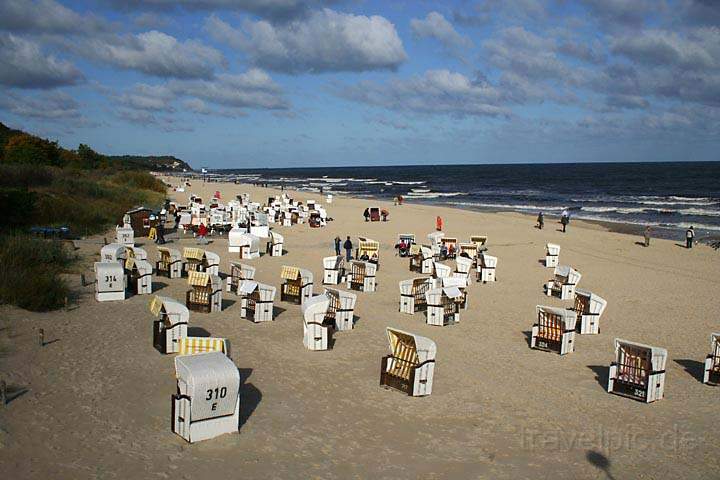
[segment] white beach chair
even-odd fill
[[[256,272],[256,268],[236,261],[230,261],[230,273],[226,280],[226,292],[233,292],[237,293],[237,289],[241,280],[253,280]]]
[[[442,278],[450,277],[452,274],[452,268],[448,265],[442,264],[434,260],[433,265],[432,277],[437,279]]]
[[[707,357],[704,364],[704,368],[703,383],[710,385],[716,385],[720,384],[720,333],[711,333],[711,352]]]
[[[598,295],[585,290],[575,289],[575,300],[573,309],[577,314],[579,320],[578,325],[580,334],[599,334],[600,322],[600,318],[604,311],[607,305],[607,301]]]
[[[346,284],[348,289],[359,290],[367,293],[376,292],[376,273],[377,265],[371,262],[368,262],[353,260],[350,265],[350,270],[347,274],[347,279]]]
[[[302,304],[303,322],[303,342],[305,347],[310,350],[328,350],[332,344],[332,328],[325,323],[325,318],[329,305],[330,299],[325,295],[319,295],[310,298]]]
[[[563,355],[574,351],[575,343],[575,330],[577,319],[576,313],[572,310],[539,305],[536,307],[537,315],[537,322],[532,326],[531,348],[553,352]]]
[[[615,339],[615,362],[611,363],[608,384],[608,392],[628,397],[648,403],[658,400],[663,398],[665,382],[665,372],[667,353],[665,349],[619,339]]]
[[[222,309],[222,281],[219,276],[214,275],[204,272],[196,272],[188,272],[188,284],[190,288],[186,293],[186,305],[189,310],[205,313],[220,312]]]
[[[410,279],[399,281],[400,297],[400,313],[414,314],[417,311],[424,311],[427,306],[426,292],[435,287],[433,279],[424,277]]]
[[[545,266],[548,268],[553,268],[558,266],[560,249],[559,245],[551,243],[546,243],[546,249]]]
[[[354,309],[357,297],[354,293],[332,288],[325,288],[323,295],[328,297],[329,303],[325,318],[326,322],[331,321],[337,331],[345,331],[352,330],[354,326]]]
[[[152,293],[152,275],[153,269],[151,264],[145,260],[140,260],[130,257],[125,261],[125,269],[127,276],[129,285],[135,294],[140,295]]]
[[[241,306],[241,318],[246,318],[251,320],[256,323],[269,321],[273,321],[273,304],[276,291],[275,287],[257,282],[253,280],[240,280],[237,293],[241,298],[240,302]]]
[[[358,237],[359,241],[355,257],[358,260],[363,260],[363,258],[367,258],[369,260],[364,260],[375,264],[377,269],[379,269],[379,253],[380,245],[378,241],[365,237]]]
[[[284,237],[280,234],[271,230],[270,235],[270,240],[267,244],[267,252],[272,256],[283,256],[283,251]]]
[[[426,396],[432,393],[436,352],[436,344],[428,338],[388,327],[386,331],[391,354],[382,358],[381,364],[380,385],[398,390],[412,396]]]
[[[101,262],[106,263],[115,262],[124,265],[124,261],[126,256],[126,246],[122,244],[118,243],[110,243],[110,244],[103,246],[100,254],[101,258]]]
[[[579,272],[571,267],[564,265],[560,265],[554,268],[554,278],[548,281],[545,286],[546,296],[558,296],[561,300],[574,299],[576,287],[582,276]]]
[[[344,257],[340,255],[337,256],[323,257],[323,266],[324,270],[323,277],[323,284],[328,285],[336,285],[345,282],[345,274]]]
[[[134,231],[132,227],[127,225],[120,227],[121,226],[116,227],[116,243],[127,246],[134,246]]]
[[[179,250],[158,246],[157,251],[158,249],[159,258],[156,264],[156,271],[158,275],[163,274],[167,275],[170,279],[177,278],[181,278],[183,269],[183,260]]]
[[[462,292],[456,287],[442,287],[430,289],[426,293],[426,323],[430,325],[441,326],[452,325],[460,322],[459,308],[463,298]]]
[[[283,266],[281,272],[281,278],[284,282],[281,287],[281,301],[290,301],[301,305],[313,295],[313,274],[308,270],[292,266]]]
[[[149,303],[150,312],[157,318],[153,323],[153,346],[161,353],[166,354],[179,352],[180,348],[179,343],[180,339],[187,337],[187,331],[189,320],[189,311],[186,306],[175,300],[168,297],[153,296]]]
[[[175,368],[177,380],[177,394],[172,396],[172,431],[191,443],[209,439],[223,434],[237,432],[240,418],[240,378],[238,369],[230,358],[218,352],[211,352],[197,355],[179,356],[175,358]]]
[[[461,309],[466,309],[469,303],[468,300],[467,288],[469,284],[468,278],[462,274],[453,273],[452,276],[435,280],[435,288],[439,287],[446,288],[456,287],[461,291],[462,296],[458,303]]]
[[[477,271],[477,281],[484,283],[496,281],[496,277],[497,257],[492,256],[485,253],[481,253],[478,258]]]
[[[95,297],[97,301],[107,301],[124,300],[126,294],[125,290],[126,282],[125,274],[122,264],[115,262],[94,262],[95,282]]]

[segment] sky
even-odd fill
[[[377,165],[639,161],[720,161],[720,0],[481,0],[434,1],[315,0],[0,0],[0,122],[58,141],[70,149],[82,142],[105,154],[175,155],[197,168],[264,168]]]

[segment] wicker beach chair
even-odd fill
[[[339,255],[337,256],[332,256],[323,258],[323,284],[328,285],[336,285],[345,282],[345,261],[343,256]]]
[[[560,265],[554,268],[554,277],[546,283],[545,287],[546,295],[559,297],[562,300],[574,299],[576,287],[582,276],[579,271],[565,265]]]
[[[149,309],[151,313],[156,319],[153,323],[153,346],[162,354],[177,353],[180,351],[180,339],[187,337],[187,331],[189,320],[189,311],[186,306],[175,300],[168,297],[153,296],[149,303]]]
[[[399,282],[400,296],[400,312],[413,315],[416,311],[424,311],[427,306],[426,292],[430,289],[435,287],[432,279],[424,277],[410,279]]]
[[[551,243],[546,243],[546,249],[545,266],[548,268],[553,268],[558,266],[560,249],[559,245]]]
[[[172,396],[172,431],[191,443],[209,439],[227,433],[237,432],[240,419],[240,376],[237,368],[230,358],[218,352],[210,352],[201,354],[179,356],[175,358],[175,369],[177,381],[177,394]]]
[[[312,296],[313,288],[313,274],[308,270],[292,266],[283,266],[281,272],[281,278],[284,282],[281,288],[281,301],[290,301],[301,305]]]
[[[246,318],[251,320],[255,323],[273,321],[273,304],[276,291],[275,287],[257,282],[253,280],[240,280],[237,292],[240,297],[241,311],[240,318]]]
[[[462,292],[456,287],[442,287],[426,290],[426,323],[430,325],[441,326],[453,325],[459,323],[460,319],[459,311],[463,296]]]
[[[391,354],[383,357],[381,362],[380,385],[398,390],[412,396],[425,396],[431,394],[433,385],[436,350],[436,344],[428,338],[388,327],[386,331]]]
[[[325,322],[334,326],[335,330],[340,331],[352,330],[354,326],[354,309],[357,297],[354,293],[332,288],[325,288],[323,295],[327,296],[329,302],[325,317]]]
[[[267,242],[266,251],[272,256],[283,256],[284,237],[280,234],[274,231],[270,231],[270,241]]]
[[[139,295],[152,293],[152,265],[145,260],[140,260],[130,257],[125,261],[125,269],[129,284],[129,286],[133,293]]]
[[[376,291],[376,271],[377,267],[374,263],[355,260],[350,263],[350,270],[347,276],[347,288],[362,291],[367,293]]]
[[[720,333],[711,333],[711,352],[706,358],[704,366],[704,370],[703,383],[710,385],[716,385],[720,384]]]
[[[329,297],[325,295],[319,295],[310,298],[302,304],[303,324],[303,344],[309,350],[327,350],[332,347],[332,338],[333,328],[326,323],[326,317],[330,301]]]
[[[94,262],[95,282],[95,297],[97,301],[108,301],[125,300],[126,296],[126,276],[123,266],[117,262]]]
[[[495,282],[496,278],[497,257],[495,257],[483,252],[478,256],[477,273],[477,281],[482,283]]]
[[[664,349],[619,339],[615,339],[615,362],[611,363],[608,384],[608,392],[649,403],[663,398],[665,382],[665,368],[668,352]]]
[[[574,305],[572,309],[576,312],[579,321],[577,327],[580,334],[599,334],[600,326],[600,318],[604,311],[607,305],[607,301],[598,295],[585,290],[576,289]]]
[[[236,261],[230,261],[230,273],[226,280],[226,292],[237,292],[238,286],[242,280],[253,280],[256,272],[256,268]]]
[[[156,271],[158,275],[164,274],[169,278],[181,278],[183,269],[183,260],[179,250],[159,246],[157,249],[158,250],[159,258],[156,264]]]
[[[186,305],[189,310],[205,313],[218,312],[222,310],[222,282],[220,277],[204,272],[192,271],[188,273],[188,284],[190,288],[186,293]]]
[[[574,351],[575,341],[575,328],[577,320],[577,316],[574,311],[565,309],[545,306],[536,306],[537,320],[532,329],[531,348],[541,350],[559,353],[561,356]]]

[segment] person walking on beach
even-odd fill
[[[363,213],[363,215],[366,223],[367,221],[368,223],[370,216],[369,208],[366,208]]]
[[[539,213],[537,219],[538,228],[542,230],[544,226],[544,215],[542,211],[540,212]]]
[[[344,248],[346,252],[346,260],[348,261],[352,260],[352,251],[353,245],[349,235],[346,239],[346,240],[343,245]]]
[[[161,245],[166,243],[164,236],[165,230],[164,221],[162,218],[158,221],[156,229],[156,243],[161,244]]]
[[[562,232],[564,233],[566,232],[566,228],[569,222],[569,214],[567,210],[563,210],[561,216],[560,222],[562,225]]]
[[[644,246],[648,248],[650,244],[650,240],[652,231],[650,226],[647,226],[644,231]]]
[[[341,254],[341,238],[338,236],[336,236],[334,240],[334,244],[336,256],[340,256]]]
[[[693,245],[694,237],[695,237],[694,226],[690,226],[690,227],[686,232],[686,247],[687,249],[691,249]]]
[[[208,233],[208,229],[204,223],[201,223],[198,228],[197,235],[198,244],[207,244],[208,242],[206,237]]]

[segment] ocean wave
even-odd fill
[[[714,211],[702,209],[692,208],[683,209],[677,210],[677,212],[686,215],[705,216],[720,217],[720,210],[714,210]]]
[[[463,195],[466,193],[462,192],[410,192],[405,195],[409,198],[425,198],[429,199],[443,197],[453,197]]]
[[[509,209],[513,210],[517,209],[522,210],[546,211],[556,211],[560,212],[566,208],[562,206],[541,206],[535,205],[513,204],[490,203],[474,202],[450,202],[454,205],[475,207],[488,208],[494,208]]]
[[[419,185],[427,183],[426,181],[392,181],[393,184],[400,185]]]

